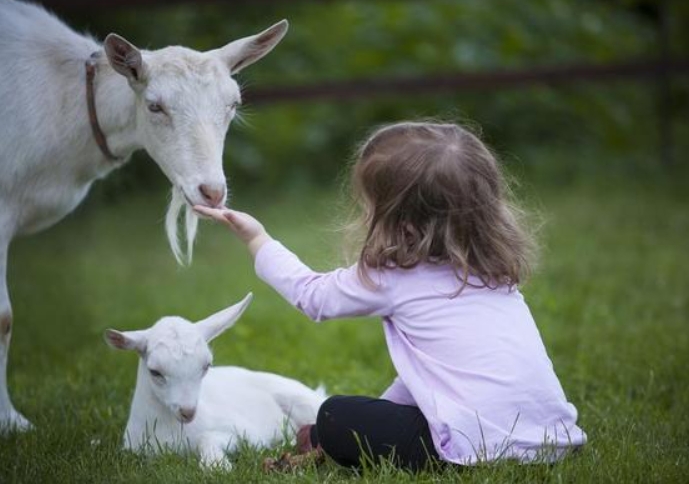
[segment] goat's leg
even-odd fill
[[[226,471],[231,471],[233,467],[225,452],[233,450],[235,446],[232,446],[227,443],[227,439],[222,436],[211,434],[202,437],[198,446],[198,450],[200,459],[200,466],[205,469],[214,468]]]
[[[0,434],[13,429],[20,430],[28,430],[31,426],[30,422],[14,409],[10,399],[7,387],[7,367],[8,357],[12,328],[12,312],[7,288],[6,273],[8,244],[0,241]]]

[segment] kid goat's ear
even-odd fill
[[[146,338],[145,331],[141,330],[137,331],[130,331],[122,332],[111,329],[107,329],[104,334],[104,339],[108,345],[114,348],[124,350],[132,350],[136,351],[140,354],[144,354],[146,350]]]
[[[145,82],[146,67],[139,49],[121,36],[111,33],[105,38],[104,45],[104,49],[109,62],[114,70],[128,79],[131,85]]]
[[[243,300],[208,317],[195,324],[202,333],[206,341],[209,342],[231,326],[237,321],[249,304],[253,297],[252,293],[248,293]]]
[[[233,41],[221,48],[211,51],[211,53],[219,56],[227,65],[230,71],[230,74],[234,74],[257,61],[270,52],[282,39],[286,33],[289,25],[287,20],[282,20],[262,32],[258,34]]]

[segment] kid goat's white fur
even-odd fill
[[[295,431],[301,426],[315,422],[318,409],[325,398],[323,392],[311,389],[298,381],[270,373],[252,371],[237,367],[211,367],[212,356],[207,343],[234,324],[248,305],[252,297],[250,293],[240,302],[194,324],[180,317],[164,317],[148,330],[121,332],[108,329],[105,334],[106,342],[116,348],[136,351],[140,356],[136,386],[124,438],[124,447],[140,452],[155,452],[166,449],[179,452],[190,451],[197,453],[203,465],[220,465],[228,469],[230,465],[225,453],[232,451],[241,440],[246,440],[250,445],[264,447],[278,442],[288,429]]]
[[[223,206],[226,200],[226,184],[222,163],[223,144],[226,132],[240,101],[240,91],[232,75],[264,56],[281,40],[287,29],[287,21],[281,21],[259,34],[234,41],[216,50],[201,52],[178,46],[152,51],[141,50],[115,34],[107,35],[103,45],[88,37],[77,34],[41,7],[12,0],[0,0],[0,431],[10,428],[27,428],[31,424],[12,406],[7,389],[6,372],[12,322],[11,308],[6,279],[8,245],[15,236],[37,232],[55,223],[75,208],[85,196],[94,180],[101,178],[128,160],[134,151],[144,148],[171,182],[173,195],[166,222],[168,238],[178,261],[183,257],[177,238],[177,218],[186,203],[187,257],[189,262],[197,221],[188,205]],[[86,100],[85,64],[91,58],[96,64],[94,96],[98,120],[110,151],[118,158],[113,161],[104,155],[93,137]]]

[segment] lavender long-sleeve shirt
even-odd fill
[[[382,317],[387,346],[398,376],[381,397],[397,403],[418,406],[428,421],[436,452],[445,460],[466,465],[503,458],[514,458],[527,462],[537,459],[556,460],[567,450],[585,444],[586,436],[576,424],[577,410],[567,400],[528,308],[519,291],[505,287],[494,289],[467,287],[457,297],[458,281],[452,269],[444,265],[422,264],[412,269],[390,269],[369,272],[378,286],[370,288],[359,279],[356,265],[326,273],[314,272],[277,241],[270,241],[260,248],[254,261],[257,275],[274,288],[289,302],[315,321],[344,317],[376,315]]]

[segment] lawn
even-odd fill
[[[239,323],[214,342],[215,364],[231,364],[278,372],[313,384],[324,383],[330,393],[380,394],[393,376],[379,323],[373,319],[312,324],[254,276],[246,251],[219,226],[202,225],[192,268],[178,268],[167,248],[162,226],[164,193],[123,195],[107,203],[95,196],[65,221],[47,232],[15,242],[11,249],[9,279],[16,322],[10,358],[9,381],[14,403],[37,426],[33,432],[0,438],[0,482],[380,482],[685,482],[689,471],[689,196],[667,183],[647,185],[627,181],[617,183],[522,186],[530,206],[538,209],[543,220],[541,264],[524,291],[566,393],[579,410],[581,424],[591,440],[582,452],[554,466],[502,464],[465,471],[450,468],[414,476],[384,466],[358,474],[330,463],[298,473],[265,474],[260,470],[262,457],[280,452],[245,449],[235,456],[235,470],[229,474],[200,471],[195,458],[170,455],[154,458],[141,457],[119,450],[135,378],[136,355],[108,349],[101,336],[105,328],[131,329],[147,327],[163,315],[178,314],[195,321],[253,291],[256,298]],[[338,259],[332,192],[293,191],[263,197],[237,193],[237,204],[261,217],[270,231],[318,269],[331,267]]]

